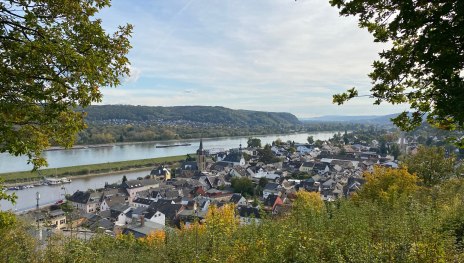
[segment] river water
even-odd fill
[[[92,148],[48,151],[44,154],[49,163],[49,168],[53,168],[91,164],[142,159],[181,155],[191,153],[195,153],[199,145],[199,139],[185,140],[173,141],[115,145],[111,147]],[[38,204],[42,205],[52,203],[64,198],[65,191],[71,194],[78,190],[84,190],[104,187],[105,182],[114,183],[122,179],[123,174],[115,174],[117,175],[97,176],[88,178],[76,179],[70,184],[55,186],[43,186],[15,191],[6,191],[9,193],[15,192],[18,197],[16,205],[13,205],[4,201],[0,201],[0,210],[6,210],[10,209],[20,211],[26,210],[34,207],[36,203],[36,192],[39,192],[41,197]],[[289,140],[302,143],[306,142],[307,136],[313,136],[315,140],[326,140],[332,137],[335,132],[317,132],[312,133],[277,135],[253,136],[261,139],[262,144],[271,143],[279,138],[283,141]],[[32,167],[28,165],[26,157],[16,157],[6,154],[0,154],[0,173],[30,170]],[[238,148],[240,144],[246,147],[247,137],[232,137],[228,138],[220,138],[204,139],[203,144],[205,149],[223,149]],[[126,173],[127,179],[135,179],[141,176],[145,176],[148,172],[136,172],[134,173]],[[155,145],[163,145],[178,144],[181,143],[191,143],[191,146],[185,146],[162,148],[156,148]]]

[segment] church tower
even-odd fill
[[[205,152],[203,148],[202,137],[200,140],[200,145],[198,150],[197,151],[197,166],[199,171],[205,171],[206,167],[206,163]]]

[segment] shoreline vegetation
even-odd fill
[[[49,168],[41,170],[35,172],[27,171],[4,173],[0,173],[0,178],[5,181],[5,186],[11,186],[15,184],[21,184],[39,181],[45,177],[54,177],[52,178],[68,177],[73,179],[121,173],[142,171],[147,170],[147,171],[152,169],[156,166],[162,164],[169,164],[171,165],[175,163],[186,159],[188,155],[181,155],[176,156],[153,158],[136,160],[113,162],[66,167],[56,168]],[[194,156],[194,154],[190,154],[190,156]]]
[[[192,142],[200,140],[198,139],[203,139],[203,141],[212,140],[231,138],[251,137],[268,136],[283,136],[295,134],[308,134],[317,133],[334,132],[334,134],[345,130],[322,130],[320,131],[309,131],[305,132],[299,131],[300,132],[280,133],[257,134],[241,135],[232,136],[206,137],[200,137],[184,139],[175,139],[161,140],[139,141],[115,142],[111,143],[93,144],[79,144],[77,143],[73,146],[69,148],[66,148],[58,146],[52,146],[45,150],[46,151],[71,150],[79,149],[96,148],[101,148],[118,146],[125,145],[148,144],[153,143],[157,144],[160,143],[183,142]]]

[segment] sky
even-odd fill
[[[400,112],[409,108],[405,105],[372,105],[373,100],[366,97],[358,98],[339,106],[332,103],[332,95],[354,87],[358,88],[360,95],[369,95],[370,80],[366,75],[370,73],[372,62],[379,57],[377,53],[388,46],[373,42],[373,37],[364,29],[358,28],[357,21],[354,17],[340,17],[336,8],[330,6],[329,0],[175,0],[113,0],[111,7],[102,10],[99,15],[106,30],[111,33],[120,25],[130,22],[134,27],[131,43],[133,47],[128,56],[131,63],[131,73],[118,88],[103,88],[103,104],[121,104],[163,106],[196,105],[223,106],[228,108],[292,113],[301,118],[329,115],[380,115]]]

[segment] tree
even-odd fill
[[[264,148],[258,150],[259,160],[260,161],[266,164],[275,163],[280,161],[280,159],[274,156],[274,152],[273,154],[270,144],[266,144]]]
[[[407,196],[415,192],[418,188],[417,183],[419,180],[415,174],[411,174],[405,169],[396,169],[379,167],[375,167],[373,172],[366,172],[364,175],[366,182],[364,186],[354,196],[355,200],[386,201],[390,203],[400,197]]]
[[[7,211],[2,211],[0,205],[0,230],[3,228],[13,225],[16,221],[16,217],[11,212]],[[4,188],[3,183],[3,179],[0,178],[0,201],[4,200],[10,202],[14,204],[16,200],[17,196],[16,197],[15,193],[11,194],[7,194]]]
[[[253,147],[260,148],[261,146],[261,140],[258,138],[252,138],[250,137],[247,142],[247,146],[249,147]]]
[[[307,140],[309,144],[314,144],[314,140],[313,136],[309,136],[308,135]]]
[[[261,177],[259,180],[258,185],[263,188],[268,184],[268,179],[265,177]]]
[[[421,124],[424,116],[430,124],[442,129],[451,130],[464,128],[464,91],[464,53],[463,49],[464,43],[464,21],[463,2],[459,0],[441,1],[400,1],[330,0],[331,5],[340,9],[340,14],[344,16],[356,16],[359,20],[360,27],[367,28],[369,32],[373,34],[375,42],[387,42],[391,44],[391,48],[380,52],[380,60],[374,61],[373,66],[373,72],[369,76],[372,80],[371,96],[375,98],[374,104],[379,104],[384,101],[392,104],[409,103],[412,110],[412,114],[405,112],[392,119],[395,124],[404,130],[410,131]],[[354,87],[345,93],[334,95],[334,102],[340,104],[359,95]],[[464,146],[464,139],[461,139],[459,145]]]
[[[253,195],[254,191],[254,186],[252,180],[246,177],[233,177],[231,181],[231,185],[235,193],[240,193],[244,195]]]
[[[323,141],[318,139],[318,140],[315,141],[314,145],[317,147],[321,148],[323,145]]]
[[[16,1],[0,1],[0,58],[1,62],[0,67],[0,152],[6,152],[15,155],[27,155],[35,169],[46,164],[46,160],[41,155],[42,151],[51,145],[72,146],[78,131],[85,128],[83,108],[94,102],[100,102],[102,96],[100,88],[117,86],[125,75],[129,74],[129,62],[126,56],[131,46],[128,39],[132,29],[131,25],[122,26],[111,36],[102,28],[101,20],[94,17],[101,9],[110,5],[110,0],[84,0],[63,2],[58,0]]]
[[[410,173],[416,173],[418,176],[426,186],[431,186],[439,183],[448,178],[459,175],[460,170],[455,168],[455,163],[456,159],[454,155],[447,157],[446,156],[444,148],[440,147],[428,147],[420,146],[417,153],[413,155],[406,155],[403,161],[403,164]]]
[[[393,154],[394,159],[397,160],[399,155],[400,155],[401,152],[399,147],[398,144],[394,143],[390,145],[390,149],[389,151],[392,156]]]

